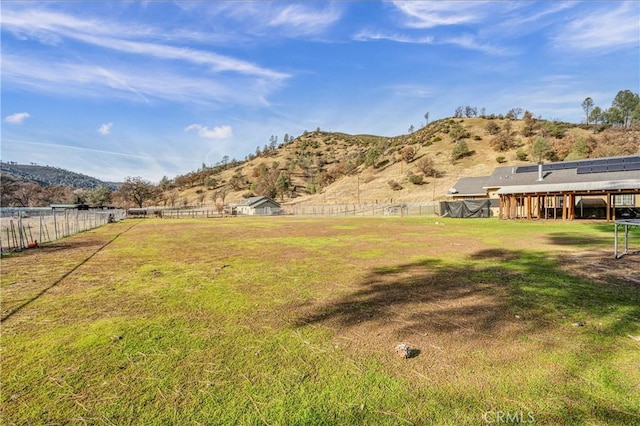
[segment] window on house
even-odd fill
[[[622,194],[618,195],[615,195],[614,202],[616,207],[631,207],[635,206],[635,195],[633,194]]]

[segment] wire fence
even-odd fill
[[[286,205],[282,207],[283,214],[302,215],[329,216],[435,216],[439,215],[439,202],[422,202],[420,203],[373,204],[338,204],[316,205]]]
[[[231,216],[270,216],[289,215],[312,216],[434,216],[440,216],[440,202],[414,202],[416,203],[354,204],[286,205],[276,208],[257,208],[247,212],[241,212],[233,205],[227,206],[223,211],[206,207],[186,207],[178,208],[156,207],[136,208],[127,210],[127,217],[180,219],[187,218],[217,218]]]
[[[65,237],[123,219],[127,213],[123,210],[116,209],[102,210],[80,210],[66,209],[62,210],[49,208],[3,208],[0,212],[0,244],[1,252],[14,251],[35,247],[40,243],[52,242]]]

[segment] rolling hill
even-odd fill
[[[566,159],[595,158],[640,153],[640,129],[606,128],[538,120],[530,118],[519,120],[476,118],[452,118],[436,121],[412,133],[393,137],[358,135],[320,131],[308,132],[277,147],[262,150],[245,161],[218,165],[175,178],[164,194],[163,205],[213,205],[216,199],[232,203],[253,195],[268,195],[289,204],[351,204],[435,201],[447,198],[447,192],[461,177],[490,175],[496,166],[520,165],[535,162],[533,145],[536,138],[544,138],[549,145],[543,154],[545,161],[561,161]],[[289,182],[287,191],[278,191],[279,179]],[[466,145],[467,149],[459,158],[453,158],[452,153]]]
[[[44,187],[57,185],[58,186],[65,186],[73,188],[84,188],[89,189],[101,186],[106,186],[114,191],[120,184],[112,182],[104,182],[96,178],[74,172],[56,167],[35,165],[35,164],[28,165],[0,162],[0,172],[4,175],[12,177],[18,181],[27,182],[34,182]]]

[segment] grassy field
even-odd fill
[[[613,226],[593,223],[507,222],[484,219],[450,220],[419,218],[233,218],[192,220],[126,220],[2,259],[2,424],[270,424],[495,424],[506,423],[622,425],[640,424],[640,263],[637,255],[613,260]],[[393,349],[402,341],[417,349],[413,358],[400,358]],[[640,248],[640,235],[635,231],[631,245]]]

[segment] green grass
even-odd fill
[[[149,220],[114,224],[66,239],[59,246],[13,255],[2,259],[3,311],[25,304],[2,322],[2,424],[484,424],[484,413],[531,413],[537,424],[640,424],[640,344],[629,336],[640,336],[640,285],[621,276],[584,274],[586,267],[571,263],[585,252],[605,266],[637,268],[638,263],[629,259],[613,260],[612,226],[585,223],[513,222],[411,218],[238,218],[207,220]],[[406,360],[394,355],[394,345],[405,340],[421,350],[417,357]]]

